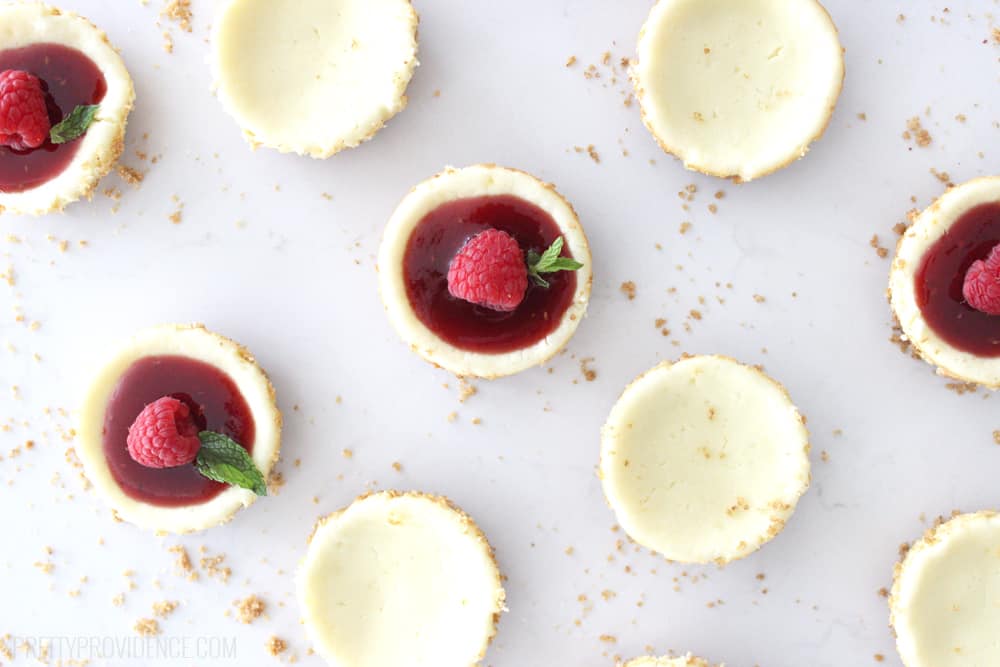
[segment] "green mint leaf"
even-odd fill
[[[195,463],[195,466],[199,473],[210,479],[251,490],[259,496],[267,496],[266,483],[262,474],[255,465],[248,452],[240,444],[223,434],[210,431],[204,431],[198,434],[202,444]]]
[[[51,142],[55,144],[67,143],[83,135],[94,120],[99,105],[79,105],[59,123],[51,128],[50,135]]]
[[[550,286],[549,282],[542,278],[541,274],[562,271],[574,271],[582,268],[583,264],[571,258],[561,256],[564,245],[564,239],[560,236],[540,255],[534,251],[529,251],[526,256],[529,278],[538,286],[545,288]]]
[[[541,256],[536,266],[536,272],[541,273],[548,272],[548,268],[561,254],[564,244],[564,240],[560,235]]]

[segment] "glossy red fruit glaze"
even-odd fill
[[[523,302],[515,311],[501,312],[466,302],[451,295],[448,290],[447,275],[451,260],[470,238],[488,229],[499,229],[511,235],[526,255],[531,249],[540,254],[562,234],[552,217],[536,205],[514,196],[503,195],[469,198],[447,202],[427,214],[412,231],[403,260],[403,274],[411,307],[422,323],[443,340],[456,347],[476,353],[498,354],[526,348],[540,341],[553,332],[572,303],[577,286],[576,272],[566,271],[545,275],[551,286],[547,289],[529,283]],[[562,256],[573,257],[566,247]]]
[[[966,276],[973,264],[988,257],[991,251],[1000,241],[1000,202],[978,206],[970,210],[957,219],[942,237],[927,250],[915,278],[915,290],[918,305],[928,325],[947,343],[958,349],[981,357],[1000,357],[1000,317],[975,310],[966,300],[963,291]]]
[[[130,455],[134,461],[148,468],[170,468],[190,464],[195,460],[200,449],[199,429],[196,424],[190,407],[184,402],[169,396],[165,396],[146,406],[131,425],[127,437],[127,447]]]
[[[0,51],[0,70],[22,70],[32,73],[41,81],[45,89],[50,124],[55,125],[79,105],[98,104],[103,100],[107,90],[106,80],[94,62],[80,51],[57,44],[41,43],[19,48]],[[0,192],[13,193],[32,189],[51,180],[63,172],[73,159],[83,138],[62,144],[53,144],[47,140],[39,148],[20,151],[0,145]]]
[[[462,247],[450,263],[447,277],[449,292],[454,297],[501,312],[515,311],[523,300],[528,284],[527,268],[524,253],[514,238],[505,232],[497,229],[489,229],[474,236]]]
[[[217,496],[228,486],[203,477],[192,465],[160,469],[148,468],[133,460],[128,450],[127,440],[129,428],[147,405],[164,396],[170,396],[187,404],[198,430],[210,430],[225,434],[252,452],[255,435],[255,423],[246,400],[230,377],[214,366],[194,359],[178,356],[153,356],[138,360],[123,373],[108,403],[105,413],[103,448],[112,475],[122,490],[134,499],[158,506],[175,507],[203,503]]]

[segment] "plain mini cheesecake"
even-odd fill
[[[712,665],[706,660],[688,654],[684,657],[672,658],[664,657],[660,658],[648,656],[641,657],[633,659],[625,663],[622,667],[712,667]],[[717,667],[725,667],[723,664]]]
[[[25,2],[0,6],[0,72],[14,70],[27,72],[39,80],[43,86],[49,124],[55,126],[66,119],[78,107],[97,105],[96,113],[81,137],[59,143],[53,137],[34,148],[0,146],[0,212],[37,215],[61,210],[69,203],[91,195],[99,180],[111,170],[123,149],[127,120],[134,98],[133,82],[120,56],[103,31],[78,15],[41,4]]]
[[[322,159],[370,139],[407,104],[405,92],[416,67],[418,17],[409,0],[228,0],[216,22],[212,53],[218,97],[252,146],[260,145]]]
[[[908,550],[902,562],[897,565],[890,600],[891,622],[896,635],[898,651],[906,667],[994,667],[1000,664],[1000,643],[997,638],[1000,625],[1000,516],[993,511],[956,516],[929,531]]]
[[[504,611],[505,596],[492,548],[472,519],[444,498],[418,493],[399,493],[389,491],[362,496],[348,507],[319,521],[297,576],[298,594],[305,626],[318,652],[333,667],[468,667],[480,663],[495,633],[500,614]]]
[[[587,310],[592,280],[590,247],[574,209],[553,187],[522,171],[491,165],[477,165],[460,169],[449,168],[415,187],[400,203],[386,226],[378,257],[380,294],[392,325],[412,350],[428,361],[461,376],[492,378],[510,375],[546,362],[569,341]],[[482,301],[462,293],[462,288],[482,297]],[[477,273],[477,258],[483,260],[483,273]],[[500,275],[497,281],[490,280],[495,268]]]
[[[682,160],[686,168],[719,177],[745,182],[771,173],[804,156],[812,143],[823,134],[839,97],[844,77],[843,52],[835,25],[818,0],[658,0],[640,33],[632,77],[646,126],[663,149]]]
[[[183,405],[201,435],[209,433],[245,450],[239,452],[265,481],[279,455],[281,422],[272,384],[247,349],[198,325],[164,325],[140,332],[116,351],[95,376],[78,413],[78,451],[88,478],[121,519],[150,530],[179,534],[203,530],[229,521],[238,510],[253,503],[260,492],[208,477],[201,471],[202,457],[189,465],[153,468],[136,459],[132,446],[139,419],[154,402],[167,401]]]
[[[1000,311],[995,304],[977,303],[975,294],[966,293],[971,276],[986,281],[983,297],[988,297],[990,281],[1000,285],[1000,266],[990,255],[1000,242],[1000,176],[976,179],[950,189],[930,206],[918,215],[899,241],[891,269],[889,292],[891,306],[905,338],[924,360],[935,366],[942,375],[992,388],[1000,388]]]
[[[804,420],[782,386],[757,369],[720,356],[695,356],[657,366],[630,383],[612,410],[602,432],[600,474],[605,494],[621,526],[633,540],[674,562],[723,564],[747,556],[775,537],[783,528],[810,482],[809,445]]]

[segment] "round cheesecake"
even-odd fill
[[[459,169],[449,168],[412,189],[398,206],[386,226],[378,257],[380,294],[392,325],[411,349],[426,360],[457,375],[493,378],[510,375],[546,362],[571,339],[586,311],[592,283],[591,256],[587,239],[573,207],[551,185],[519,170],[484,164]],[[547,287],[530,286],[522,304],[514,312],[497,313],[451,297],[447,278],[451,260],[472,237],[486,229],[501,229],[513,235],[524,253],[542,252],[560,237],[563,241],[563,255],[582,263],[580,270],[546,274]]]
[[[964,277],[974,261],[985,259],[993,247],[1000,242],[1000,176],[976,179],[950,189],[930,206],[918,215],[899,241],[891,269],[889,288],[890,304],[904,336],[923,359],[935,366],[941,375],[994,388],[1000,388],[1000,316],[978,312],[965,301],[962,288]]]
[[[0,6],[0,70],[24,70],[38,77],[46,88],[50,122],[54,125],[71,113],[77,106],[97,104],[96,117],[82,137],[59,145],[48,141],[39,148],[27,151],[14,151],[7,147],[0,147],[0,212],[39,215],[63,209],[69,203],[91,195],[99,180],[111,170],[123,149],[127,119],[134,100],[133,83],[120,55],[104,33],[83,17],[38,3],[19,3]]]
[[[712,667],[708,661],[688,654],[687,656],[675,658],[670,658],[664,657],[660,658],[648,656],[641,657],[633,659],[625,663],[622,667]],[[720,665],[717,667],[724,667],[724,665]]]
[[[149,470],[129,458],[125,441],[128,428],[145,406],[164,396],[180,397],[203,412],[204,429],[225,433],[249,451],[251,459],[265,480],[279,455],[281,416],[276,405],[273,387],[248,350],[234,342],[205,329],[202,325],[164,325],[140,332],[114,354],[97,373],[78,413],[78,451],[88,478],[121,519],[150,530],[181,534],[205,529],[227,522],[238,510],[253,503],[257,496],[250,490],[205,479],[192,467]]]
[[[808,434],[803,419],[782,386],[757,369],[720,356],[696,356],[657,366],[629,384],[612,410],[602,432],[600,475],[606,496],[621,526],[634,541],[676,562],[721,564],[745,557],[780,533],[810,481]]]
[[[264,145],[280,151],[325,158],[370,139],[407,104],[405,92],[416,67],[418,17],[409,0],[228,0],[216,21],[212,51],[218,97],[229,114],[234,117],[252,146]]]
[[[505,595],[491,546],[473,520],[444,498],[416,493],[388,492],[362,496],[347,508],[321,520],[310,539],[309,548],[297,576],[298,593],[306,628],[318,651],[332,667],[467,667],[478,664],[495,634],[499,616],[504,610]]]
[[[823,134],[841,91],[844,75],[843,51],[833,21],[817,0],[658,0],[640,33],[632,77],[646,126],[664,150],[682,160],[686,168],[719,177],[748,181],[771,173],[806,155],[809,145]]]
[[[911,547],[902,562],[896,566],[894,582],[890,598],[891,622],[896,634],[899,653],[906,667],[993,667],[1000,664],[1000,643],[997,639],[1000,626],[1000,515],[993,512],[981,512],[976,514],[959,515],[931,530]]]

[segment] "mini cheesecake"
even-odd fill
[[[629,384],[614,407],[602,431],[600,471],[604,492],[623,529],[633,540],[674,562],[722,564],[745,557],[775,537],[783,528],[810,481],[808,434],[801,416],[783,387],[758,369],[721,356],[695,356],[657,366]]]
[[[748,181],[771,173],[806,155],[811,143],[823,135],[841,91],[844,75],[843,52],[835,25],[818,0],[658,0],[640,33],[632,77],[645,124],[662,148],[682,160],[686,168],[719,177]]]
[[[994,667],[1000,664],[1000,644],[998,632],[1000,625],[1000,515],[993,512],[982,512],[975,514],[959,515],[929,531],[909,549],[903,561],[897,565],[890,599],[891,623],[896,635],[897,647],[905,667]]]
[[[478,165],[459,169],[450,168],[415,187],[398,206],[386,227],[378,256],[380,293],[391,323],[411,349],[426,360],[457,375],[493,378],[510,375],[546,362],[570,340],[586,311],[592,283],[591,260],[588,242],[573,207],[551,186],[522,171],[491,165]],[[580,263],[578,270],[545,274],[546,287],[530,284],[519,307],[502,313],[455,297],[450,290],[449,271],[456,255],[476,236],[487,230],[501,230],[515,239],[524,256],[545,251],[561,239],[562,257]]]
[[[625,663],[622,667],[712,667],[708,661],[688,654],[687,656],[675,658],[659,658],[646,656],[633,659]],[[723,664],[717,667],[725,667]]]
[[[98,105],[96,116],[82,137],[58,145],[49,140],[36,149],[17,150],[0,145],[0,212],[37,215],[61,210],[69,203],[91,195],[99,180],[111,170],[123,149],[127,119],[134,100],[133,82],[120,56],[103,31],[78,15],[41,4],[25,2],[0,6],[0,71],[23,70],[37,77],[45,89],[50,124],[57,125],[78,106]]]
[[[899,241],[891,269],[889,292],[891,306],[905,338],[922,358],[936,367],[941,375],[996,389],[1000,387],[1000,316],[981,311],[969,304],[963,292],[964,279],[974,263],[986,259],[1000,241],[1000,177],[979,178],[950,189],[917,217]]]
[[[254,492],[208,479],[195,470],[193,465],[162,469],[146,468],[131,457],[126,441],[132,423],[147,405],[167,395],[187,403],[197,416],[201,430],[222,433],[244,447],[265,480],[279,455],[281,422],[272,385],[249,351],[234,342],[197,325],[165,325],[142,331],[121,347],[97,373],[78,413],[78,451],[88,478],[121,519],[150,530],[179,534],[202,530],[227,522],[238,510],[255,502]]]
[[[228,0],[217,19],[211,48],[218,97],[254,148],[260,145],[323,159],[370,139],[407,104],[405,92],[416,67],[418,17],[409,0]]]
[[[469,667],[480,662],[495,633],[505,596],[492,548],[473,520],[444,498],[430,495],[389,491],[362,496],[347,508],[322,519],[316,527],[297,576],[298,594],[306,629],[317,650],[332,667]]]

